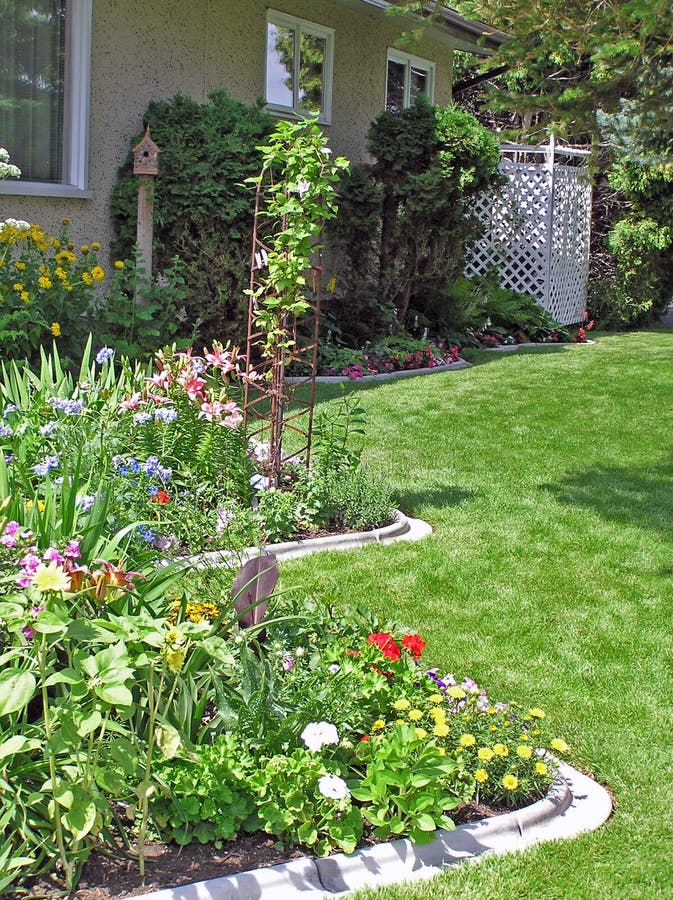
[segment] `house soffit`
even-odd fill
[[[483,23],[467,19],[448,7],[443,6],[438,20],[429,27],[429,35],[435,40],[456,49],[463,50],[482,56],[487,56],[510,36]],[[394,5],[390,0],[335,0],[338,4],[361,10],[364,6],[383,14],[390,7]],[[411,13],[402,17],[410,26],[419,24],[419,16]]]

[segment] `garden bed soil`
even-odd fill
[[[149,842],[146,846],[146,874],[144,886],[139,875],[137,860],[94,852],[86,863],[77,889],[71,896],[73,900],[120,900],[160,889],[175,887],[264,867],[268,867],[311,854],[304,850],[285,847],[268,835],[258,832],[227,841],[218,849],[212,844],[193,843],[180,848],[175,845]],[[6,896],[12,900],[55,900],[65,895],[62,881],[55,874],[31,880],[22,888]],[[451,816],[457,825],[493,816],[505,811],[470,802]],[[371,836],[362,842],[362,846],[370,846],[378,842]]]

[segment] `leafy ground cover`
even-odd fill
[[[510,899],[516,895],[571,900],[661,897],[673,891],[670,815],[672,801],[670,736],[673,723],[673,639],[670,628],[673,527],[673,426],[671,410],[673,331],[660,330],[635,334],[599,335],[594,347],[524,351],[504,357],[475,351],[473,369],[357,389],[372,426],[364,459],[394,482],[404,509],[433,523],[435,534],[420,544],[374,548],[286,564],[287,579],[349,604],[366,603],[382,616],[391,614],[427,637],[431,658],[473,677],[498,694],[540,704],[559,723],[572,747],[571,760],[613,790],[616,809],[610,822],[594,834],[448,872],[427,884],[365,892],[363,898],[426,900],[446,897]],[[328,399],[335,391],[323,386],[321,396]]]

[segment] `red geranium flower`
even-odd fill
[[[412,634],[404,637],[401,644],[408,650],[415,659],[419,659],[421,656],[423,651],[427,645],[425,641],[417,634]]]
[[[362,742],[368,742],[370,739],[370,735],[368,734],[366,734],[362,736],[360,740]]]
[[[157,493],[153,495],[152,500],[153,503],[166,504],[170,502],[170,498],[168,494],[165,490],[161,489],[157,491]]]
[[[394,641],[391,633],[371,633],[367,639],[369,644],[375,644],[380,650],[384,656],[393,661],[399,660],[401,653],[400,647]]]

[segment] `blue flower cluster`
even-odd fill
[[[112,458],[113,466],[118,473],[123,476],[130,474],[138,474],[142,472],[151,478],[156,477],[164,484],[170,481],[172,474],[172,468],[161,466],[157,456],[149,456],[145,462],[141,463],[133,457],[126,457],[118,455]]]
[[[40,476],[46,476],[54,469],[58,467],[60,463],[60,454],[48,456],[40,463],[33,466],[33,471]]]
[[[115,352],[114,349],[108,347],[104,347],[100,349],[95,358],[96,364],[102,365],[106,362],[110,361],[113,357]]]
[[[156,408],[153,414],[147,411],[141,411],[134,414],[133,419],[135,423],[141,425],[146,424],[152,421],[168,424],[176,421],[178,417],[178,412],[175,408],[168,406]]]
[[[86,408],[86,403],[82,400],[77,400],[70,398],[63,398],[53,397],[48,400],[49,405],[55,410],[59,411],[72,416],[79,416]]]

